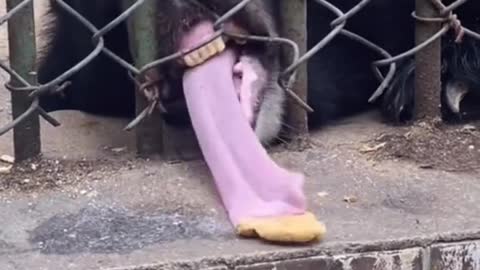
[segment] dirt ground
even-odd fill
[[[374,160],[379,161],[386,159],[397,159],[414,163],[421,168],[428,169],[435,169],[453,172],[467,172],[476,173],[480,168],[480,123],[476,122],[462,125],[446,125],[439,122],[433,123],[420,122],[412,125],[413,126],[399,128],[393,132],[381,134],[371,140],[363,147],[362,151],[367,154]]]
[[[0,193],[11,190],[25,192],[32,192],[53,189],[58,189],[68,185],[73,185],[85,179],[94,178],[93,175],[101,174],[101,172],[114,170],[113,164],[107,161],[97,160],[69,160],[37,158],[37,159],[26,161],[12,168],[11,172],[4,175],[0,181]]]

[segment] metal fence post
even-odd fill
[[[36,86],[37,82],[35,67],[36,65],[36,51],[35,28],[33,2],[28,4],[10,18],[8,24],[8,32],[10,67],[31,84]],[[40,126],[38,112],[33,112],[27,119],[15,126],[13,130],[14,148],[14,153],[16,161],[20,161],[38,156],[41,152]],[[29,97],[30,91],[12,91],[11,95],[12,109],[12,115],[15,120],[30,107],[33,100]],[[23,0],[7,0],[7,10],[11,10],[18,5],[25,1]],[[14,87],[25,87],[20,82],[11,77],[10,85]]]
[[[128,20],[128,25],[131,51],[137,68],[140,68],[149,63],[157,57],[157,46],[155,26],[157,1],[153,0],[147,0],[133,12]],[[144,119],[136,128],[136,141],[138,154],[143,156],[163,153],[164,147],[163,121],[159,112],[155,110],[152,115]],[[148,104],[147,99],[138,91],[136,91],[136,103],[137,113],[140,113]],[[135,3],[137,0],[123,0],[124,7],[128,7]]]
[[[422,50],[418,51],[415,57],[416,60],[415,86],[415,104],[416,120],[424,119],[431,120],[440,115],[440,111],[441,69],[441,39],[437,39]],[[425,22],[417,19],[415,37],[417,45],[425,41],[437,33],[441,28],[441,22]],[[416,13],[418,17],[435,18],[439,16],[439,12],[433,4],[431,0],[416,0]]]
[[[282,0],[284,1],[279,1],[282,26],[282,36],[297,43],[301,55],[305,54],[307,50],[307,0]],[[288,136],[290,137],[306,135],[308,132],[307,112],[295,102],[289,98],[288,105],[288,115],[287,124],[292,127]],[[293,86],[293,90],[302,100],[306,101],[308,91],[307,64],[302,64],[297,71],[297,80]],[[286,59],[291,59],[291,51],[287,51]]]

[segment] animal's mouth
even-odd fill
[[[223,46],[216,40],[213,44],[209,44],[186,56],[184,60],[191,66],[185,70],[182,80],[185,98],[192,125],[204,157],[214,178],[219,193],[232,221],[235,226],[249,218],[256,217],[303,214],[306,207],[306,201],[303,192],[303,175],[290,172],[280,167],[271,160],[266,150],[261,144],[252,127],[254,123],[263,85],[262,80],[264,69],[254,58],[240,52],[233,46]],[[182,38],[181,49],[186,51],[196,45],[214,32],[212,23],[203,23],[197,25]]]
[[[233,67],[224,67],[229,69],[231,76],[234,82],[234,90],[242,109],[243,114],[252,128],[255,128],[257,118],[263,98],[263,91],[267,76],[266,72],[258,59],[246,53],[245,47],[245,43],[237,40],[224,38],[220,36],[215,38],[215,31],[212,23],[208,21],[204,21],[197,24],[180,38],[180,51],[191,51],[182,58],[183,62],[187,69],[191,69],[202,65],[224,52],[227,50],[234,52],[235,62]],[[248,34],[245,30],[232,24],[229,24],[225,27],[226,31],[241,34]],[[213,72],[207,80],[219,80],[217,72]],[[211,41],[191,52],[192,48],[196,48],[209,40]]]
[[[478,84],[474,82],[462,81],[458,80],[453,82],[448,82],[445,87],[445,97],[446,104],[448,108],[458,119],[462,119],[466,120],[473,119],[477,118],[480,113],[478,106],[480,99],[480,95],[478,89]]]

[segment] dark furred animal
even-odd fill
[[[414,77],[415,65],[413,56],[398,63],[395,77],[385,94],[374,104],[368,104],[367,101],[379,84],[371,70],[371,62],[383,58],[362,45],[343,36],[338,36],[309,62],[309,103],[316,111],[316,117],[310,117],[310,123],[315,126],[325,124],[339,118],[361,112],[378,106],[386,120],[391,123],[405,123],[412,119],[414,110]],[[480,117],[480,41],[465,36],[463,43],[455,44],[455,33],[451,32],[442,39],[442,115],[445,121],[469,120]],[[363,10],[349,20],[346,29],[358,34],[379,45],[393,55],[397,55],[414,47],[415,20],[410,16],[415,7],[413,0],[382,0],[372,2]],[[336,18],[333,13],[310,0],[308,18],[309,46],[313,46],[331,30],[329,23]],[[455,11],[465,26],[475,31],[480,30],[480,1],[469,1]],[[333,3],[345,12],[360,1],[354,0],[334,1]],[[446,5],[450,1],[444,1]]]
[[[62,95],[46,96],[41,99],[41,105],[48,111],[71,109],[84,111],[90,113],[110,116],[133,117],[135,110],[134,94],[135,90],[126,70],[106,56],[102,54],[84,68],[69,79],[72,83]],[[253,102],[255,119],[252,124],[258,137],[265,143],[275,138],[281,129],[285,94],[277,83],[280,69],[280,54],[277,46],[257,43],[238,44],[230,41],[226,47],[233,47],[239,52],[238,59],[246,59],[264,75],[258,82],[260,88]],[[39,82],[45,83],[53,79],[83,59],[95,48],[91,40],[92,34],[86,27],[60,7],[55,1],[51,1],[50,15],[55,19],[46,30],[51,39],[45,55],[40,61]],[[211,11],[222,15],[241,1],[235,0],[214,0],[200,1],[208,10],[185,0],[173,0],[171,1],[159,1],[158,28],[159,48],[157,59],[177,52],[180,48],[180,42],[187,32],[206,20],[214,21]],[[234,16],[233,21],[236,27],[254,35],[267,36],[278,36],[278,29],[275,1],[254,1]],[[162,98],[168,111],[164,117],[169,124],[182,125],[189,123],[187,110],[183,100],[182,77],[185,67],[174,62],[159,67],[157,71],[166,81],[173,90]],[[121,0],[67,0],[65,2],[100,29],[121,14]],[[126,23],[122,23],[105,36],[105,46],[122,58],[131,63],[133,62],[128,46],[128,36]]]
[[[362,45],[342,36],[338,36],[308,62],[309,74],[309,88],[308,102],[316,111],[309,116],[310,127],[314,128],[363,111],[378,107],[389,122],[400,123],[410,120],[413,114],[414,102],[413,76],[414,66],[413,57],[400,64],[392,84],[381,99],[375,104],[369,104],[368,99],[379,83],[371,71],[371,63],[381,57]],[[41,104],[47,111],[71,109],[109,116],[134,117],[134,87],[125,69],[102,54],[70,79],[72,83],[62,95],[42,97]],[[470,119],[479,116],[480,84],[480,42],[467,37],[462,44],[453,44],[454,32],[443,38],[442,113],[446,120]],[[280,69],[280,55],[277,47],[258,43],[239,44],[231,42],[226,45],[235,48],[241,57],[246,57],[261,67],[264,77],[259,80],[261,88],[251,109],[254,113],[253,127],[261,142],[266,143],[277,137],[283,123],[285,95],[277,83]],[[414,0],[374,0],[361,12],[349,20],[346,28],[381,46],[394,55],[414,47],[414,21],[411,16],[414,6]],[[55,19],[47,31],[51,39],[46,53],[42,59],[39,71],[39,82],[46,83],[83,59],[94,47],[91,40],[92,34],[76,19],[60,8],[52,1],[51,14]],[[201,21],[211,19],[210,13],[185,0],[159,0],[158,28],[159,46],[158,58],[168,55],[178,50],[181,38]],[[278,36],[277,0],[255,0],[233,18],[235,24],[251,34]],[[189,124],[188,112],[183,101],[182,77],[185,67],[172,63],[160,67],[158,71],[166,80],[172,90],[163,99],[169,112],[164,116],[169,124]],[[66,2],[100,29],[118,16],[122,10],[120,0],[67,0]],[[335,17],[332,13],[313,1],[309,1],[308,19],[309,47],[313,46],[331,30],[329,24]],[[105,45],[128,62],[133,62],[128,47],[128,36],[125,24],[121,24],[105,36]],[[479,30],[480,2],[470,1],[456,10],[464,25],[474,30]],[[241,0],[204,0],[199,2],[219,14],[223,14]],[[344,12],[357,4],[358,0],[333,1]],[[459,105],[454,103],[463,100]]]

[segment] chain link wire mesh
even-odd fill
[[[465,34],[480,40],[480,34],[462,26],[454,13],[455,9],[470,0],[458,0],[448,6],[443,5],[441,0],[423,0],[432,2],[439,16],[435,17],[425,17],[417,16],[415,10],[412,14],[414,19],[424,22],[441,23],[442,27],[437,33],[408,51],[394,56],[379,46],[360,36],[345,29],[348,20],[370,4],[374,0],[360,0],[354,7],[347,11],[342,11],[333,4],[325,0],[309,0],[331,11],[337,18],[330,23],[332,29],[330,33],[301,56],[298,45],[292,40],[286,38],[244,35],[230,33],[223,28],[223,24],[252,1],[262,1],[260,0],[242,0],[225,14],[217,14],[217,20],[215,24],[216,34],[209,40],[188,51],[180,51],[168,56],[153,61],[139,68],[119,57],[105,46],[103,37],[118,25],[126,20],[140,7],[148,0],[137,0],[119,16],[101,29],[97,29],[94,25],[83,17],[63,0],[54,0],[58,5],[83,24],[92,34],[92,42],[96,47],[89,55],[65,72],[50,82],[43,84],[32,84],[11,67],[4,63],[0,62],[0,68],[7,72],[13,80],[19,82],[15,86],[9,83],[4,86],[11,92],[28,92],[30,106],[10,123],[0,128],[0,136],[11,130],[34,114],[38,114],[55,127],[61,124],[40,107],[38,98],[42,95],[47,95],[61,91],[69,85],[69,78],[88,64],[100,54],[105,54],[127,70],[138,89],[148,99],[148,106],[141,111],[136,118],[127,125],[126,130],[131,130],[147,117],[157,108],[165,110],[158,95],[152,91],[152,87],[155,83],[146,76],[147,71],[169,62],[174,61],[199,48],[218,37],[223,36],[253,42],[263,42],[276,43],[287,48],[292,51],[291,55],[290,64],[281,74],[279,82],[290,98],[298,104],[300,110],[313,111],[306,102],[297,96],[292,87],[296,79],[297,69],[328,44],[338,35],[343,35],[349,38],[354,42],[358,42],[377,52],[383,58],[372,63],[372,69],[379,81],[379,86],[368,101],[372,102],[379,98],[390,83],[396,73],[396,63],[401,60],[414,55],[434,42],[438,40],[452,28],[457,32],[459,42]],[[8,10],[6,14],[0,17],[0,25],[2,25],[24,9],[33,7],[33,0],[17,0],[18,4]],[[389,66],[386,76],[379,71],[381,66]],[[184,0],[194,5],[202,5],[201,1],[193,0]],[[8,34],[12,36],[12,31],[25,31],[22,26],[18,26]],[[15,48],[19,51],[23,48]]]

